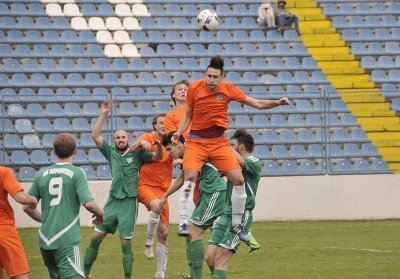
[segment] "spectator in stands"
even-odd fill
[[[275,23],[275,19],[274,12],[273,10],[270,2],[264,0],[258,9],[258,13],[257,22],[260,27],[266,27],[267,29],[271,29],[276,27]]]
[[[289,9],[285,8],[287,2],[283,0],[279,0],[278,2],[278,6],[274,11],[275,18],[279,19],[278,20],[277,25],[278,23],[278,30],[282,32],[287,28],[291,28],[292,24],[294,24],[294,27],[297,33],[300,35],[299,28],[298,16],[291,13]]]

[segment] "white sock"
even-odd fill
[[[195,184],[194,182],[186,181],[184,181],[184,183],[182,187],[181,186],[180,195],[179,205],[180,211],[180,227],[184,224],[188,225],[188,220],[191,215],[193,211],[192,207],[193,201],[193,196],[194,192]]]
[[[245,207],[246,201],[247,196],[245,190],[245,185],[243,184],[241,185],[237,185],[232,187],[232,193],[231,197],[232,207],[232,224],[233,226],[237,226],[241,224],[242,215],[243,215]]]
[[[154,236],[156,232],[156,230],[160,220],[160,215],[153,212],[152,211],[148,219],[147,230],[147,237],[146,244],[147,246],[152,245],[153,245]]]
[[[156,247],[157,265],[157,275],[160,277],[165,277],[165,275],[167,264],[168,250],[167,246],[158,242],[157,243]]]

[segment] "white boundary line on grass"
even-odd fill
[[[360,248],[341,247],[325,247],[323,248],[330,249],[346,250],[359,251],[375,252],[378,253],[392,253],[395,251],[387,251],[374,249]]]

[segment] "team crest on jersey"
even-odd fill
[[[132,163],[133,162],[132,157],[128,157],[127,159],[127,163]]]
[[[218,100],[222,100],[223,96],[221,93],[217,93],[219,94],[216,94],[216,99]]]

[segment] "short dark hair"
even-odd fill
[[[64,159],[69,157],[72,156],[76,148],[76,143],[74,138],[71,134],[67,133],[59,133],[55,138],[53,142],[54,151],[58,158]]]
[[[175,105],[176,105],[175,97],[173,97],[174,92],[175,94],[175,89],[177,85],[182,84],[184,84],[189,87],[190,86],[190,82],[187,80],[181,80],[174,84],[174,86],[172,88],[171,95],[170,93],[171,97],[171,99],[172,99]]]
[[[245,130],[247,129],[237,129],[231,138],[231,140],[234,139],[236,139],[239,144],[244,144],[246,151],[251,153],[254,149],[254,140],[252,136]]]
[[[168,144],[172,144],[172,139],[171,139],[174,134],[177,131],[172,131],[164,135],[163,136],[161,142],[163,146],[167,146]],[[185,142],[185,138],[182,136],[180,136],[179,140],[183,145]]]
[[[224,71],[224,61],[222,57],[220,56],[215,56],[210,59],[210,62],[207,68],[219,69],[220,70],[222,75],[223,75]]]
[[[152,126],[155,131],[155,127],[154,126],[157,122],[158,118],[163,117],[167,116],[165,115],[167,114],[158,114],[155,116],[154,117],[152,121]]]

